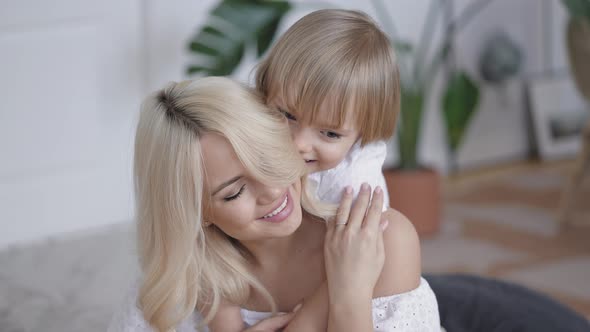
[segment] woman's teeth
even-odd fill
[[[285,199],[281,205],[276,209],[270,213],[264,216],[263,218],[269,218],[274,216],[282,211],[286,207],[288,199],[288,196],[286,196]]]

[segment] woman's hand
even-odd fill
[[[282,331],[288,324],[293,318],[296,312],[292,312],[290,313],[282,313],[277,315],[260,321],[256,324],[242,331],[244,332],[273,332]]]
[[[351,187],[346,188],[335,220],[328,223],[324,249],[326,270],[330,301],[353,301],[359,297],[371,299],[375,285],[381,273],[385,258],[382,231],[387,225],[387,221],[381,221],[383,201],[383,192],[381,188],[376,187],[371,201],[371,187],[367,184],[363,184],[356,201],[353,206],[353,196]]]

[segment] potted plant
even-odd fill
[[[398,38],[393,22],[382,2],[377,0],[372,2],[376,8],[380,21],[391,37],[397,51],[402,85],[402,95],[400,121],[397,131],[398,145],[398,165],[383,170],[390,195],[390,205],[405,214],[414,224],[418,232],[423,235],[435,233],[439,229],[441,204],[440,191],[440,177],[438,171],[423,164],[419,159],[418,152],[425,103],[431,92],[432,83],[441,70],[445,68],[446,80],[445,90],[442,103],[443,117],[447,134],[447,140],[452,170],[456,167],[456,153],[479,99],[479,88],[468,73],[457,68],[453,61],[453,38],[456,31],[462,27],[489,2],[481,1],[471,3],[464,12],[455,19],[449,19],[452,8],[452,1],[431,1],[417,48]],[[437,21],[442,15],[447,19],[442,41],[432,57],[427,57]]]

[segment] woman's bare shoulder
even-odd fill
[[[388,236],[395,236],[394,238],[398,240],[406,239],[407,240],[418,240],[418,237],[415,228],[410,220],[404,215],[400,212],[394,209],[390,208],[382,213],[382,216],[386,218],[389,222],[389,226],[385,231]]]
[[[385,261],[381,276],[375,288],[375,296],[385,296],[407,292],[412,290],[419,286],[421,273],[421,265],[420,242],[416,231],[411,221],[400,212],[393,209],[389,209],[382,213],[384,217],[390,222],[383,234],[385,253]]]

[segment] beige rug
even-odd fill
[[[565,230],[560,229],[555,219],[563,186],[572,169],[572,161],[547,164],[528,164],[469,174],[446,180],[444,187],[444,211],[440,232],[433,236],[423,238],[423,272],[465,272],[494,277],[521,284],[544,293],[590,318],[590,227],[573,227]],[[590,220],[590,178],[583,185],[583,191],[576,199],[576,220]]]

